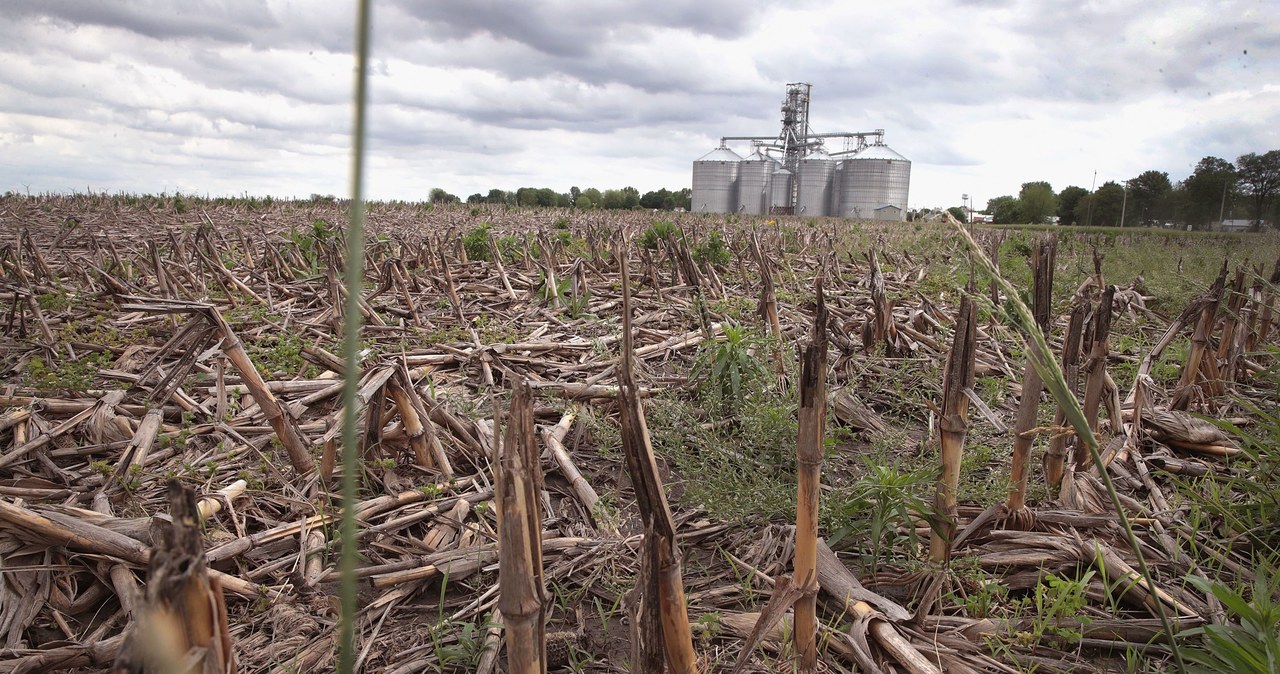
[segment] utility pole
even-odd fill
[[[1093,179],[1090,192],[1089,206],[1087,210],[1086,227],[1091,226],[1092,214],[1094,203],[1096,199],[1096,183],[1097,171],[1095,170],[1093,174]]]
[[[1122,201],[1122,211],[1120,220],[1119,225],[1122,229],[1124,226],[1125,216],[1125,212],[1127,205],[1127,191],[1129,184],[1128,180],[1125,183],[1123,196]]]
[[[1225,210],[1225,201],[1230,183],[1230,179],[1224,179],[1224,184],[1220,207],[1219,222],[1218,229],[1221,230],[1223,226]]]

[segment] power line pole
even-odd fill
[[[1120,220],[1119,225],[1122,229],[1124,226],[1125,216],[1125,212],[1127,205],[1127,197],[1128,181],[1126,181],[1122,201],[1122,211]]]
[[[1096,183],[1097,171],[1095,170],[1093,174],[1093,179],[1090,193],[1089,206],[1087,210],[1086,227],[1091,226],[1092,213],[1094,202],[1096,199]]]
[[[1228,188],[1230,184],[1230,180],[1224,180],[1224,184],[1220,207],[1219,222],[1218,228],[1221,230],[1223,226],[1225,210],[1225,201],[1227,194]]]

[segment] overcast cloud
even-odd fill
[[[690,184],[691,162],[717,145],[720,135],[774,135],[786,82],[812,82],[811,122],[817,132],[886,130],[886,143],[913,161],[910,207],[955,205],[968,192],[980,207],[992,196],[1016,193],[1022,181],[1047,180],[1056,188],[1130,178],[1150,168],[1180,179],[1206,154],[1227,158],[1280,148],[1280,9],[1276,0],[1066,3],[936,0],[913,3],[682,1],[375,0],[368,194],[373,198],[421,199],[436,185],[459,195],[525,186],[679,188]],[[0,190],[171,192],[304,196],[346,192],[350,140],[354,3],[321,1],[0,0],[0,170]]]

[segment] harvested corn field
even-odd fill
[[[1178,671],[1183,663],[1224,666],[1210,636],[1241,627],[1274,596],[1276,553],[1276,289],[1280,246],[1273,237],[1128,231],[980,229],[967,236],[949,225],[691,216],[656,223],[650,214],[370,204],[357,372],[337,356],[346,324],[344,203],[7,196],[0,206],[0,672],[151,670],[167,656],[219,671],[332,671],[339,646],[338,558],[345,545],[358,547],[360,595],[354,654],[363,672],[688,671],[1042,672]],[[342,500],[342,387],[358,380],[358,500]],[[345,508],[359,520],[354,540],[341,537],[336,522]]]

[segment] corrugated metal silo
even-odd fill
[[[790,213],[791,201],[794,177],[791,171],[780,165],[773,173],[771,180],[770,199],[770,210],[777,209],[783,209],[779,212]]]
[[[736,207],[738,168],[742,158],[730,149],[721,146],[693,162],[692,187],[692,212],[726,213],[734,211]]]
[[[770,205],[770,190],[773,173],[777,163],[758,150],[739,163],[737,209],[741,213],[755,215],[767,213]]]
[[[911,162],[884,144],[875,144],[867,147],[843,162],[843,170],[836,187],[838,208],[836,212],[837,216],[870,219],[888,216],[899,220],[907,209]],[[883,209],[884,205],[896,208]]]
[[[836,162],[823,158],[808,158],[799,160],[796,208],[796,215],[823,216],[828,215],[831,196],[831,182]]]
[[[828,213],[833,216],[839,217],[840,211],[840,203],[841,193],[840,186],[842,183],[845,170],[845,161],[839,161],[836,164],[831,183],[830,205]]]

